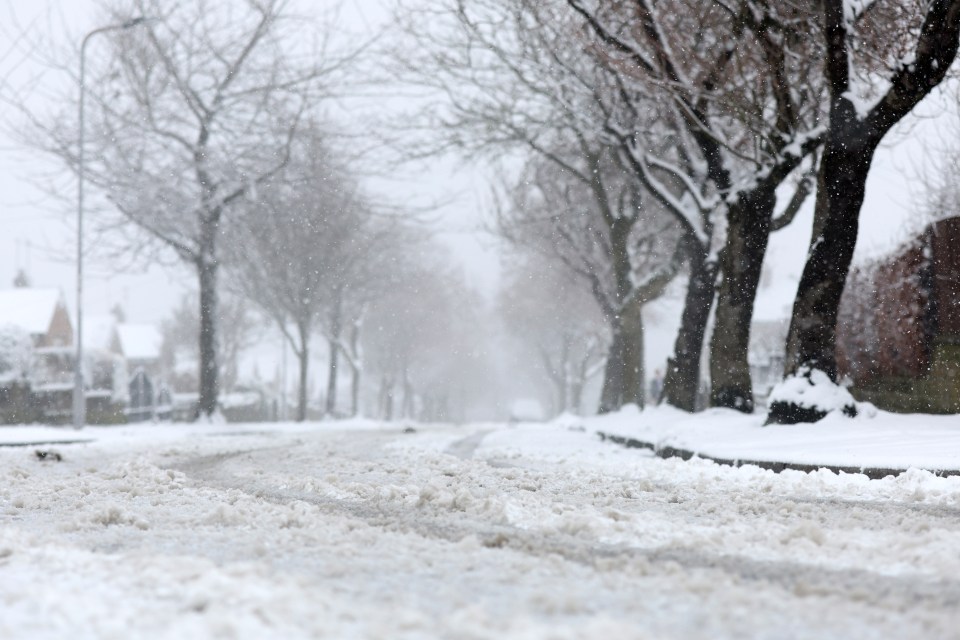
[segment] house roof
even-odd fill
[[[159,359],[162,341],[162,337],[158,328],[152,324],[141,324],[123,323],[116,326],[117,335],[122,355],[128,359],[135,360],[152,360]]]
[[[92,315],[86,315],[83,319],[83,338],[84,344],[87,348],[100,349],[107,351],[112,350],[112,343],[114,336],[114,331],[117,324],[116,318],[112,314]]]
[[[49,329],[55,312],[62,299],[60,291],[56,289],[15,288],[15,289],[0,290],[0,325],[14,325],[33,335],[45,334]]]

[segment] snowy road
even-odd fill
[[[699,461],[663,460],[599,443],[591,434],[548,426],[510,429],[481,425],[403,433],[396,430],[258,430],[236,435],[130,437],[59,449],[63,462],[41,462],[28,450],[0,450],[0,638],[64,637],[657,638],[767,637],[771,638],[960,637],[960,481],[917,472],[880,481],[825,473],[776,475],[753,468],[731,469]]]

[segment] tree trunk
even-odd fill
[[[825,147],[818,182],[816,211],[812,241],[794,304],[786,348],[785,375],[803,375],[815,370],[823,371],[834,384],[837,380],[836,347],[836,326],[840,301],[849,271],[858,234],[860,208],[865,194],[865,184],[876,145],[843,138],[831,138]],[[786,424],[817,421],[825,415],[825,411],[815,408],[799,406],[791,402],[773,402],[769,409],[768,422]],[[856,412],[851,406],[848,412]]]
[[[359,415],[359,400],[361,380],[361,368],[355,364],[351,364],[351,416],[355,417]]]
[[[380,392],[380,413],[382,418],[386,421],[391,421],[393,417],[394,385],[394,381],[392,377],[383,376],[381,379]]]
[[[748,357],[750,334],[755,299],[771,229],[771,222],[776,202],[775,189],[761,188],[742,197],[729,211],[726,243],[720,257],[721,280],[718,289],[715,323],[710,345],[711,405],[751,413],[755,408]]]
[[[218,265],[216,257],[216,246],[217,224],[211,217],[202,222],[201,234],[202,238],[202,249],[198,264],[200,308],[199,352],[200,356],[198,418],[202,416],[210,417],[216,412],[218,399],[217,325],[218,309],[218,296],[217,287]]]
[[[330,335],[328,342],[329,348],[329,363],[325,409],[326,415],[332,416],[336,410],[338,369],[339,361],[339,346],[342,329],[341,324],[341,294],[339,288],[334,294],[333,307],[331,316]]]
[[[690,274],[679,331],[676,339],[673,357],[669,359],[662,390],[662,402],[689,412],[697,411],[697,400],[700,378],[700,364],[706,330],[714,300],[714,287],[718,268],[716,263],[707,260],[707,251],[696,240],[690,240]]]
[[[337,382],[337,373],[339,362],[339,347],[337,341],[333,337],[328,341],[329,353],[329,359],[325,411],[326,415],[331,416],[336,410]]]
[[[625,217],[615,218],[610,227],[611,256],[616,284],[617,302],[620,306],[611,317],[612,339],[606,363],[599,410],[599,414],[618,410],[625,404],[635,404],[640,408],[644,407],[643,370],[644,340],[642,314],[642,300],[622,307],[623,302],[633,293],[632,266],[628,244],[633,221]]]
[[[558,409],[557,414],[567,411],[569,402],[569,371],[568,362],[570,355],[570,339],[568,335],[564,335],[562,339],[561,355],[558,367],[559,371],[554,372],[554,379],[556,388]]]
[[[308,381],[309,353],[307,339],[301,335],[301,350],[297,353],[299,364],[299,383],[298,392],[297,421],[302,422],[306,420],[307,416],[308,394]]]
[[[830,126],[825,142],[819,170],[813,232],[807,259],[801,278],[792,313],[785,354],[785,376],[801,375],[810,378],[813,371],[822,371],[834,384],[837,380],[836,347],[836,325],[840,301],[849,271],[858,234],[860,210],[865,196],[865,187],[874,153],[885,132],[873,129],[860,119],[853,105],[846,97],[834,95],[831,103]],[[815,406],[802,406],[790,400],[772,402],[768,414],[768,422],[786,424],[817,421],[826,415],[826,409]],[[827,12],[835,24],[831,37],[839,42],[845,37],[845,32],[837,26],[842,23],[839,5],[828,3]],[[855,414],[855,407],[851,406],[844,411]],[[833,74],[844,74],[840,68]]]
[[[785,374],[793,374],[802,368],[820,369],[835,381],[837,376],[835,349],[836,339],[836,322],[840,298],[844,288],[858,235],[859,215],[865,193],[865,186],[876,144],[865,140],[851,140],[830,138],[824,152],[818,182],[816,210],[812,242],[795,301],[787,345]]]
[[[552,415],[558,415],[564,411],[567,400],[566,392],[567,388],[566,381],[561,373],[563,362],[566,358],[567,344],[565,336],[561,348],[560,365],[556,365],[550,356],[549,350],[542,344],[538,345],[538,350],[542,366],[545,374],[549,380],[551,385],[551,402],[550,409]]]
[[[415,403],[413,384],[410,382],[408,370],[404,366],[402,377],[402,387],[403,395],[401,409],[401,418],[410,418],[414,417]]]
[[[600,403],[597,411],[601,414],[617,411],[622,405],[622,395],[624,372],[623,344],[624,340],[622,324],[619,318],[615,318],[613,324],[611,332],[612,338],[608,351],[604,372]]]
[[[634,404],[642,409],[645,405],[645,369],[644,365],[645,347],[644,342],[643,305],[636,303],[631,305],[625,312],[624,334],[630,338],[625,342],[624,360],[625,364],[624,371],[623,404]]]
[[[582,411],[582,402],[584,383],[584,377],[580,377],[572,382],[570,394],[570,411],[576,415],[580,415]]]
[[[606,364],[599,413],[606,413],[618,410],[627,404],[636,404],[639,408],[644,408],[644,330],[641,304],[631,304],[619,317],[614,319],[613,336]]]
[[[350,338],[350,345],[352,356],[350,359],[351,373],[351,416],[355,417],[359,415],[359,404],[361,380],[361,365],[359,361],[360,354],[359,343],[360,328],[358,323],[354,323],[351,329]]]

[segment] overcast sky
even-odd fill
[[[67,202],[57,202],[31,183],[42,179],[43,172],[54,167],[17,145],[5,132],[0,132],[0,288],[9,286],[18,268],[28,268],[35,285],[57,287],[63,291],[71,309],[74,305],[75,209]],[[945,132],[956,137],[955,115],[944,106],[950,101],[942,90],[921,107],[922,117],[911,117],[889,139],[883,150],[877,154],[867,191],[858,256],[889,249],[918,211],[920,190],[912,186],[927,154],[942,143]],[[443,166],[435,172],[423,172],[411,184],[396,187],[397,191],[445,196],[453,185],[461,197],[445,209],[442,224],[448,232],[444,237],[475,283],[489,290],[496,284],[496,255],[480,248],[480,240],[472,231],[479,221],[480,201],[485,189],[478,174],[463,172],[451,178]],[[134,321],[158,321],[165,316],[181,291],[193,284],[193,275],[183,270],[153,270],[147,274],[116,274],[103,263],[91,263],[85,296],[88,313],[104,313],[120,302]],[[38,70],[16,52],[9,52],[12,23],[53,31],[56,37],[78,39],[95,25],[97,14],[93,0],[0,0],[0,31],[0,78],[14,65],[19,65],[14,79],[27,77]],[[770,249],[777,279],[787,290],[803,265],[803,249],[809,240],[811,197],[806,212],[793,227],[776,235]],[[379,23],[386,14],[375,1],[352,2],[349,19],[356,30]],[[19,116],[0,102],[0,120],[15,122]],[[75,186],[68,187],[67,199],[75,192]]]

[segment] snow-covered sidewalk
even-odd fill
[[[960,478],[943,478],[918,470],[874,482],[859,474],[771,472],[752,467],[730,468],[702,460],[662,460],[645,451],[611,446],[577,424],[418,426],[416,432],[360,421],[354,424],[165,426],[82,431],[94,443],[0,448],[0,638],[23,638],[778,638],[960,637],[960,556]],[[37,458],[35,447],[60,453],[63,461]]]
[[[815,424],[763,426],[763,414],[745,415],[734,411],[717,409],[693,415],[668,407],[656,407],[642,412],[628,408],[616,414],[582,419],[567,417],[560,420],[560,424],[582,424],[599,433],[653,446],[658,449],[671,448],[725,461],[753,461],[776,462],[815,467],[822,466],[852,470],[867,469],[893,472],[915,468],[933,471],[960,472],[960,416],[902,415],[880,412],[867,406],[858,418],[850,419],[836,413]]]

